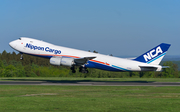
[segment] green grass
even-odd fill
[[[63,111],[61,112],[71,111],[75,112],[79,111],[86,112],[90,111],[101,112],[114,112],[118,111],[123,112],[178,112],[180,109],[179,104],[180,106],[180,87],[173,86],[163,87],[158,87],[150,86],[146,87],[138,86],[133,87],[117,86],[44,86],[36,85],[38,86],[26,85],[0,85],[0,112],[7,112],[11,111],[14,112],[37,112],[39,111],[44,112],[51,111],[56,112]]]
[[[75,80],[82,81],[144,81],[159,82],[180,82],[180,78],[75,78],[59,77],[2,77],[1,76],[0,81],[10,80],[15,81],[25,80],[26,81],[30,80],[28,81],[77,81]]]

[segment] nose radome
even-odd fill
[[[15,48],[16,47],[16,43],[13,41],[9,43],[10,47]]]

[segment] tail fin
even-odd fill
[[[170,44],[162,43],[161,44],[155,47],[147,52],[136,58],[134,60],[141,62],[142,62],[155,65],[159,65],[159,64],[165,55],[167,51],[171,45]]]

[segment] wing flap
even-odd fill
[[[88,61],[93,59],[97,57],[84,57],[82,58],[75,58],[74,60],[77,65],[83,65],[87,63]]]

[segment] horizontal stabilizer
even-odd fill
[[[162,68],[171,68],[168,66],[162,66]]]
[[[139,66],[141,69],[141,71],[156,71],[158,68],[159,67],[153,66]]]

